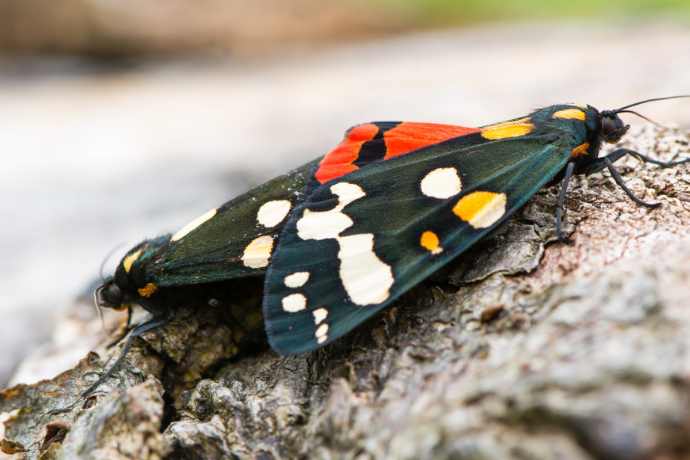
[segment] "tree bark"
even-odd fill
[[[628,185],[642,200],[662,202],[658,209],[637,208],[604,172],[574,180],[567,196],[564,229],[572,242],[566,245],[556,240],[554,212],[558,186],[539,191],[494,239],[481,243],[342,339],[323,349],[296,357],[279,357],[267,347],[260,316],[261,282],[245,284],[229,314],[224,308],[181,311],[173,322],[137,339],[124,367],[87,401],[78,396],[107,365],[92,353],[74,369],[31,386],[20,385],[0,393],[0,414],[14,411],[6,426],[6,439],[26,448],[25,458],[196,459],[216,458],[473,459],[690,459],[690,300],[690,177],[687,166],[663,169],[629,160],[619,167]],[[666,160],[688,155],[688,137],[683,133],[649,127],[629,133],[624,146]],[[118,348],[107,351],[110,361],[117,355]]]

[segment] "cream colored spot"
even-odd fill
[[[311,239],[318,240],[333,238],[337,238],[338,234],[353,225],[353,221],[346,215],[342,213],[343,208],[347,205],[365,196],[364,191],[357,185],[345,182],[341,182],[332,186],[330,191],[339,197],[339,203],[334,209],[322,212],[305,210],[303,216],[297,223],[298,236],[305,241]]]
[[[128,255],[124,258],[122,262],[123,268],[124,268],[126,273],[129,273],[132,265],[139,257],[144,249],[139,249],[139,250],[133,253]]]
[[[424,195],[434,198],[443,199],[449,198],[459,193],[462,190],[461,181],[455,168],[450,167],[446,168],[439,168],[432,171],[425,176],[421,182],[421,190]]]
[[[474,228],[485,228],[489,227],[499,220],[505,214],[507,198],[503,193],[499,194],[481,191],[471,193],[460,199],[453,209],[454,213],[467,222]]]
[[[282,300],[282,304],[283,310],[289,313],[295,313],[304,310],[306,307],[307,298],[303,294],[297,293],[286,296]]]
[[[312,313],[314,317],[315,324],[319,324],[325,320],[327,318],[328,314],[328,310],[324,308],[320,308],[318,309],[313,311]]]
[[[291,208],[291,203],[287,200],[278,200],[274,201],[269,201],[261,206],[257,214],[257,219],[260,224],[268,228],[274,227],[284,220]]]
[[[302,272],[296,272],[292,274],[285,277],[284,282],[287,287],[292,288],[297,288],[303,286],[308,280],[310,276],[309,272],[304,271]]]
[[[334,239],[339,243],[340,249],[338,255],[340,262],[339,274],[344,287],[352,302],[360,306],[381,304],[390,296],[389,290],[394,281],[390,266],[381,261],[373,250],[374,237],[371,233],[351,235],[343,237],[338,235],[354,224],[351,218],[342,212],[345,206],[367,195],[358,185],[342,182],[332,186],[330,190],[339,197],[339,203],[334,209],[327,211],[314,211],[306,210],[297,224],[298,236],[304,240],[317,240]]]
[[[319,344],[324,343],[327,339],[327,333],[329,329],[329,325],[327,324],[323,324],[316,330],[315,334],[315,338],[316,337]]]
[[[186,225],[180,230],[172,236],[170,241],[176,241],[182,238],[191,232],[202,224],[210,219],[217,214],[217,207],[205,213]]]
[[[256,238],[249,243],[245,249],[242,258],[243,263],[246,267],[253,268],[262,268],[268,266],[273,246],[273,238],[267,234]]]
[[[391,267],[381,261],[373,251],[374,234],[367,233],[336,238],[341,247],[338,254],[340,261],[339,274],[344,287],[353,303],[361,306],[381,304],[389,297],[389,289],[394,282]]]

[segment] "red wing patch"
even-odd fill
[[[480,129],[449,125],[426,123],[402,122],[397,126],[385,132],[384,137],[387,149],[385,159],[389,159],[401,155],[438,143],[454,138],[481,131]]]
[[[385,122],[359,125],[351,129],[340,144],[324,156],[315,175],[316,179],[322,184],[328,181],[342,176],[358,169],[362,163],[360,156],[363,146],[367,142],[378,139],[374,142],[382,142],[380,133],[382,130],[384,144],[379,145],[386,150],[374,160],[370,156],[364,163],[385,160],[409,153],[447,140],[482,131],[479,129],[450,125],[427,123],[404,122],[398,123]],[[360,165],[354,164],[360,159]]]
[[[365,142],[371,140],[375,137],[379,130],[378,126],[370,123],[356,126],[349,131],[342,142],[336,147],[324,156],[314,177],[322,184],[332,179],[340,177],[359,168],[352,163],[358,158],[360,149]]]

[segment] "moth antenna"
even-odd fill
[[[615,113],[630,113],[636,115],[641,118],[653,124],[658,127],[666,129],[670,129],[670,128],[659,123],[635,111],[629,110],[619,110]]]
[[[106,264],[110,258],[118,249],[122,247],[125,243],[123,242],[114,247],[107,255],[104,259],[100,267],[99,273],[102,282],[105,283],[106,279],[103,273],[103,270]]]
[[[672,99],[681,98],[685,98],[690,97],[690,95],[678,95],[676,96],[671,96],[667,97],[655,98],[645,100],[628,105],[612,111],[610,112],[615,113],[619,113],[624,110],[629,108],[635,106],[651,102]]]
[[[101,322],[102,331],[106,336],[107,334],[104,320],[104,316],[102,312],[102,309],[98,301],[98,295],[101,291],[103,287],[102,285],[94,291],[94,304],[98,312]]]

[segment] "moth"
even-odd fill
[[[574,173],[587,175],[607,169],[620,188],[638,205],[655,208],[659,203],[646,203],[633,194],[612,164],[626,155],[666,168],[689,162],[690,158],[666,163],[622,147],[599,158],[602,143],[617,144],[630,128],[618,116],[636,105],[671,98],[655,98],[602,112],[587,104],[566,103],[549,106],[522,117],[478,128],[415,122],[373,122],[352,127],[339,145],[321,158],[265,183],[199,217],[176,233],[144,241],[128,251],[113,273],[94,293],[98,307],[121,309],[137,304],[152,313],[151,319],[132,329],[116,362],[83,394],[89,394],[115,371],[126,355],[134,338],[169,321],[188,299],[204,299],[211,283],[245,277],[265,277],[262,310],[271,347],[280,354],[293,355],[312,351],[338,339],[489,234],[543,187],[562,182],[556,209],[556,232],[562,241],[561,220],[569,180]]]

